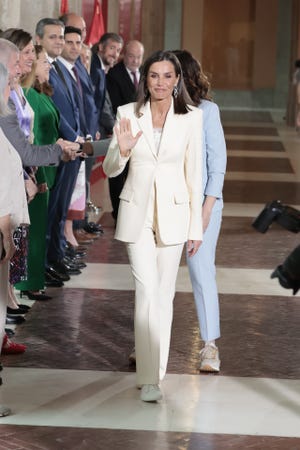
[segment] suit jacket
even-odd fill
[[[91,135],[94,140],[96,133],[99,129],[99,111],[96,105],[94,96],[95,94],[95,90],[90,76],[86,69],[82,63],[80,58],[78,58],[75,64],[77,69],[82,88],[83,98],[83,103],[85,114],[86,120],[87,134]]]
[[[57,62],[66,82],[66,86],[55,69],[51,67],[49,81],[53,88],[53,94],[52,99],[60,113],[59,133],[61,138],[71,141],[75,141],[78,135],[82,135],[80,124],[80,113],[77,101],[74,95],[71,76],[63,64],[59,60]]]
[[[106,76],[104,70],[102,69],[101,62],[97,54],[93,52],[91,60],[91,65],[90,74],[95,91],[94,92],[95,98],[95,102],[99,112],[101,114],[104,104],[105,99],[106,81]]]
[[[97,54],[93,52],[91,63],[91,76],[95,89],[95,101],[99,111],[99,130],[101,134],[101,138],[106,138],[112,134],[112,130],[115,122],[115,116],[109,94],[107,90],[106,81],[106,76],[104,70],[102,69],[101,62]]]
[[[131,78],[127,70],[123,61],[121,61],[111,68],[107,74],[106,79],[107,89],[109,93],[114,112],[116,115],[117,108],[128,103],[134,102],[136,99],[136,90]]]
[[[0,144],[1,166],[0,189],[0,217],[3,217],[7,215],[11,215],[11,223],[13,228],[23,223],[29,224],[29,219],[27,202],[24,184],[23,171],[22,165],[20,157],[14,148],[8,140],[0,127]]]
[[[13,102],[9,98],[8,104],[13,113],[6,116],[0,116],[0,126],[7,139],[8,139],[19,154],[21,158],[23,166],[39,166],[58,165],[61,160],[62,151],[60,146],[56,144],[39,146],[30,144],[25,137],[25,136],[20,127]]]
[[[155,188],[156,196],[157,220],[161,240],[166,245],[172,245],[182,243],[188,239],[195,240],[202,240],[202,219],[201,215],[202,191],[201,155],[202,143],[202,112],[193,106],[187,114],[174,114],[173,103],[166,118],[158,154],[155,147],[150,106],[150,101],[141,110],[140,118],[136,116],[134,110],[135,104],[131,103],[118,108],[117,120],[123,117],[130,118],[133,135],[141,130],[143,133],[128,158],[121,158],[115,134],[103,164],[104,172],[109,176],[117,176],[124,169],[126,162],[130,159],[129,170],[127,178],[120,196],[120,203],[115,237],[121,241],[134,242],[138,240],[145,223],[148,207],[149,197]]]
[[[212,196],[217,199],[214,206],[214,210],[220,210],[223,206],[222,192],[226,167],[226,145],[218,106],[213,102],[206,100],[202,100],[199,107],[203,112],[203,196]]]

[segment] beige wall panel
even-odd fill
[[[142,41],[145,47],[145,57],[149,56],[152,53],[157,50],[160,50],[164,48],[164,28],[165,18],[164,14],[165,8],[165,0],[143,0],[142,7]]]
[[[60,0],[51,0],[47,1],[35,0],[0,0],[0,28],[3,30],[11,27],[22,28],[34,34],[34,32],[37,21],[45,17],[58,17],[60,13]],[[69,10],[81,14],[81,10],[82,0],[69,0]]]
[[[253,45],[253,37],[255,2],[252,0],[226,0],[226,8],[220,9],[220,0],[204,0],[203,40],[202,61],[204,70],[210,74],[213,86],[213,88],[224,89],[250,89],[252,85]]]
[[[252,85],[254,89],[263,88],[274,88],[276,84],[276,63],[277,41],[278,15],[278,2],[273,0],[256,0],[255,22],[254,35],[254,46],[253,69],[253,80]]]
[[[107,27],[107,31],[110,32],[114,32],[118,33],[119,31],[119,1],[117,0],[109,0],[108,3],[108,8]]]
[[[182,5],[182,37],[181,48],[184,49],[189,50],[197,59],[202,60],[202,53],[203,13],[204,0],[183,0]]]

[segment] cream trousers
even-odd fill
[[[168,361],[173,313],[173,302],[177,275],[184,244],[165,246],[160,242],[156,225],[155,214],[150,213],[155,209],[151,206],[149,210],[150,214],[139,240],[135,243],[126,244],[135,286],[135,341],[137,384],[158,384],[165,376]]]

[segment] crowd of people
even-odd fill
[[[166,373],[169,352],[176,279],[182,252],[185,244],[201,334],[204,345],[199,354],[199,371],[220,372],[220,357],[215,340],[220,337],[219,303],[215,275],[215,252],[221,225],[222,205],[222,190],[226,166],[226,147],[218,106],[211,100],[209,82],[197,60],[187,50],[157,51],[143,62],[144,46],[136,39],[125,43],[117,33],[105,33],[92,49],[85,45],[86,27],[84,18],[72,12],[57,19],[43,18],[37,23],[34,37],[23,29],[12,28],[2,31],[0,37],[0,132],[2,159],[5,163],[5,177],[1,177],[0,200],[1,261],[0,266],[0,343],[3,353],[25,352],[25,345],[13,342],[13,331],[9,329],[9,323],[18,323],[29,308],[20,303],[17,293],[37,302],[52,300],[46,288],[61,287],[73,276],[79,275],[85,266],[86,247],[103,233],[100,224],[89,222],[88,208],[92,206],[89,181],[95,158],[105,156],[103,167],[108,177],[113,219],[116,227],[115,238],[125,243],[135,284],[135,347],[129,359],[136,364],[137,382],[143,402],[159,401],[162,396],[160,385]],[[9,415],[10,409],[1,405],[0,416]]]

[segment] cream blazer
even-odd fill
[[[163,130],[158,155],[155,147],[150,106],[150,101],[141,109],[140,117],[136,116],[134,110],[135,104],[131,103],[118,108],[117,115],[117,121],[124,117],[130,119],[133,135],[141,130],[143,133],[128,158],[121,158],[115,133],[113,137],[103,164],[103,169],[107,176],[112,177],[119,175],[130,158],[129,170],[127,178],[120,196],[120,203],[115,238],[122,241],[133,243],[137,241],[145,223],[151,194],[155,190],[157,221],[160,237],[164,245],[172,245],[182,243],[189,239],[194,240],[202,240],[202,213],[201,209],[202,199],[202,111],[191,106],[191,111],[186,114],[175,114],[172,104],[166,118]]]
[[[15,149],[5,136],[1,128],[0,129],[0,151],[1,165],[0,188],[0,217],[10,215],[12,228],[16,228],[19,224],[29,224],[28,208],[25,190],[22,163],[19,155]]]

